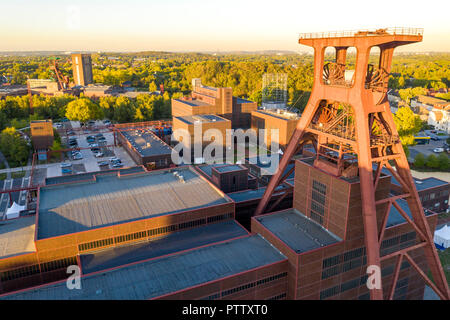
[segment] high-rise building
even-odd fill
[[[89,84],[93,83],[92,65],[91,54],[72,54],[72,65],[74,81],[75,85],[80,85],[85,86]]]

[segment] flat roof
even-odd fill
[[[342,240],[338,237],[315,222],[309,219],[300,212],[295,209],[288,209],[272,214],[263,215],[256,218],[261,224],[281,240],[288,246],[297,253],[301,253],[336,243]]]
[[[60,176],[45,178],[45,185],[51,185],[65,183],[84,181],[89,180],[93,180],[96,175],[100,174],[111,173],[123,175],[127,174],[140,173],[146,172],[142,166],[137,166],[133,167],[120,169],[107,169],[109,170],[91,172],[76,174]]]
[[[168,155],[172,154],[172,148],[159,138],[149,129],[137,129],[135,130],[124,130],[120,131],[123,135],[132,145],[135,150],[143,157],[147,156]]]
[[[421,179],[415,178],[413,177],[415,184],[416,189],[419,191],[427,189],[441,186],[450,184],[448,182],[434,177],[432,177]],[[400,186],[400,183],[396,180],[394,176],[392,176],[389,170],[384,167],[382,170],[382,173],[391,176],[391,184],[396,184],[394,185]],[[376,168],[375,165],[374,168]]]
[[[38,227],[37,239],[42,239],[104,227],[127,222],[226,203],[231,201],[220,192],[190,167],[180,167],[175,169],[160,170],[120,177],[115,174],[97,175],[93,181],[42,187],[40,189]],[[181,179],[174,175],[176,171],[184,178]]]
[[[192,124],[200,122],[201,123],[208,123],[215,122],[230,121],[216,115],[210,114],[206,114],[204,115],[192,115],[186,116],[174,117],[188,124]]]
[[[255,112],[263,114],[277,118],[283,120],[287,121],[292,120],[299,120],[300,118],[300,116],[298,114],[284,110],[280,110],[280,113],[277,112],[270,109],[265,110],[263,109],[259,109],[254,111]]]
[[[239,166],[240,165],[234,164],[232,165],[224,165],[215,167],[215,171],[216,170],[222,173],[227,172],[238,171],[243,170],[247,170],[247,168]]]
[[[401,224],[407,222],[394,206],[392,205],[389,213],[388,220],[386,224],[386,227],[390,227]],[[398,199],[400,200],[396,200],[396,201],[403,210],[408,216],[408,217],[412,218],[412,215],[409,207],[406,200],[402,199]],[[435,213],[428,210],[424,210],[426,216],[434,214]]]
[[[3,299],[32,300],[75,299],[79,300],[90,299],[120,300],[127,299],[137,300],[154,298],[188,288],[278,262],[286,260],[285,256],[259,235],[245,237],[157,259],[98,274],[88,275],[82,278],[82,288],[78,290],[68,290],[65,281],[16,293],[3,297]]]
[[[35,225],[35,216],[30,216],[28,217],[21,217],[16,219],[1,221],[0,224],[0,258],[5,258],[36,251],[34,243]]]
[[[278,154],[272,154],[271,153],[270,158],[275,157],[275,160],[278,160],[278,164],[277,162],[276,165],[272,165],[272,161],[268,161],[266,162],[262,160],[260,156],[251,157],[249,158],[245,158],[246,164],[250,165],[254,165],[260,168],[261,172],[261,174],[268,175],[274,175],[279,165],[279,161],[281,161],[282,155]],[[290,163],[285,170],[284,173],[285,174],[293,167],[296,165],[294,163]],[[295,170],[286,178],[290,179],[294,178],[295,174]],[[276,155],[278,155],[278,159],[276,159]]]
[[[186,104],[193,107],[204,106],[208,106],[211,105],[207,103],[200,100],[194,99],[190,100],[178,99],[173,99],[175,100],[182,103]]]
[[[253,189],[249,189],[241,191],[236,192],[228,193],[227,194],[231,199],[237,203],[251,200],[260,199],[261,199],[266,189],[266,187],[261,187],[263,188]],[[283,185],[279,185],[275,190],[275,191],[279,191],[287,188]]]
[[[146,260],[195,248],[243,236],[248,235],[247,231],[234,220],[229,220],[221,222],[207,225],[187,230],[175,232],[152,240],[110,248],[95,253],[79,255],[83,274],[87,274],[121,266],[127,264]]]
[[[236,102],[240,104],[245,103],[254,103],[253,101],[237,97],[234,98],[236,98]]]

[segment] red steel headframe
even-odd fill
[[[271,179],[260,203],[255,211],[255,215],[264,214],[275,190],[287,177],[283,174],[292,158],[303,144],[313,136],[317,157],[313,165],[337,176],[341,176],[353,166],[356,174],[359,172],[365,240],[367,252],[367,265],[380,267],[380,261],[397,256],[397,264],[388,298],[392,300],[402,260],[404,257],[442,299],[450,299],[449,288],[433,242],[432,235],[423,210],[393,119],[387,97],[387,86],[394,48],[398,46],[422,41],[423,30],[394,28],[371,31],[351,31],[300,35],[299,43],[313,47],[315,51],[314,66],[314,83],[310,98],[281,160],[275,175]],[[414,246],[380,257],[380,249],[389,212],[392,204],[414,229],[421,240]],[[381,173],[384,166],[403,187],[403,194],[380,200],[375,200],[375,193]],[[408,252],[419,248],[423,248],[434,282],[430,281],[428,277],[412,259]],[[356,66],[351,81],[345,77],[346,54],[349,47],[356,47]],[[335,62],[325,63],[325,51],[326,47],[333,47],[337,50]],[[370,50],[374,47],[380,48],[380,57],[378,63],[374,65],[369,63]],[[330,153],[326,152],[319,156],[320,150],[331,150],[339,154],[331,167],[324,160]],[[387,204],[387,210],[383,214],[380,230],[377,225],[377,206]],[[383,288],[374,288],[370,290],[371,299],[383,299]],[[400,199],[406,199],[412,215],[412,220],[396,201]],[[352,157],[357,156],[357,163],[345,167],[343,153]]]

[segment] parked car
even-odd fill
[[[91,148],[97,148],[99,145],[96,143],[90,143],[89,146]]]
[[[110,157],[108,160],[111,162],[115,160],[119,160],[120,162],[120,159],[116,157]]]
[[[444,152],[444,148],[440,147],[433,149],[433,152],[437,153],[441,153]]]
[[[123,167],[123,164],[121,163],[115,163],[110,166],[113,168],[118,168]]]
[[[98,162],[98,165],[101,166],[108,166],[109,164],[109,162],[107,161],[102,161]]]
[[[100,138],[100,137],[104,137],[102,133],[99,133],[95,135],[95,137]]]
[[[83,159],[83,157],[81,153],[77,153],[73,155],[73,159],[75,160],[79,160]]]
[[[72,170],[71,169],[63,168],[62,171],[62,173],[72,173]]]
[[[75,135],[75,132],[72,130],[71,130],[66,133],[69,135]]]
[[[61,163],[60,166],[62,168],[67,168],[72,166],[72,163],[70,163],[64,162],[66,163]]]
[[[100,152],[99,152],[94,155],[96,156],[94,157],[99,158],[104,156],[104,153]]]

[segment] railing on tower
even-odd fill
[[[299,39],[307,39],[330,38],[348,37],[363,36],[371,36],[394,35],[408,35],[419,36],[423,35],[424,28],[410,28],[395,27],[387,28],[372,30],[357,30],[335,31],[322,32],[306,33],[299,33]]]

